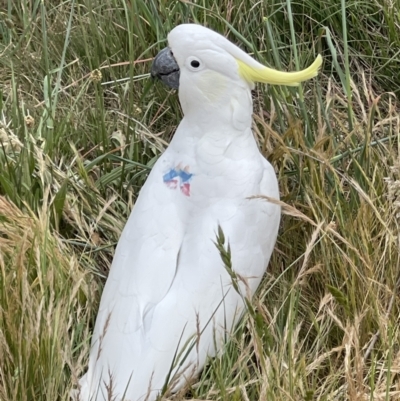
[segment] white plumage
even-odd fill
[[[282,73],[267,69],[222,36],[200,25],[186,24],[175,27],[168,36],[169,48],[153,67],[153,73],[170,86],[179,86],[179,97],[184,116],[168,148],[156,163],[143,187],[119,241],[108,279],[104,289],[93,335],[88,371],[80,381],[80,389],[74,397],[81,401],[105,401],[112,394],[111,400],[154,401],[169,377],[175,391],[201,370],[208,356],[215,356],[244,311],[243,296],[253,294],[261,281],[275,244],[280,218],[280,206],[258,199],[248,199],[255,194],[279,199],[278,184],[274,170],[260,153],[251,129],[252,101],[250,91],[254,81],[293,84],[316,75],[318,64],[302,73]],[[220,225],[230,246],[233,269],[244,279],[239,281],[242,297],[233,287],[231,278],[214,243]],[[181,352],[186,344],[187,354]]]

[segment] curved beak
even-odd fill
[[[151,69],[151,74],[152,78],[158,78],[165,84],[171,88],[178,89],[179,85],[179,80],[180,72],[179,67],[176,61],[170,48],[168,47],[160,51],[153,61]]]

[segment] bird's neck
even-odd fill
[[[206,134],[212,132],[218,132],[222,135],[235,136],[239,136],[251,128],[253,106],[252,104],[251,93],[248,87],[238,87],[231,88],[220,96],[216,96],[215,93],[208,94],[200,93],[191,93],[180,90],[179,96],[184,115],[183,123],[188,127],[191,127],[190,134],[201,137]]]

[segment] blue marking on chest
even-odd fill
[[[170,189],[175,189],[179,187],[182,193],[186,196],[190,196],[190,182],[193,176],[193,174],[189,172],[189,166],[185,166],[183,169],[179,164],[177,167],[170,169],[167,173],[163,175],[163,181]]]

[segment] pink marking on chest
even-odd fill
[[[189,173],[189,165],[182,168],[180,164],[175,168],[171,168],[167,173],[163,175],[163,181],[167,186],[167,187],[171,189],[175,189],[179,187],[182,193],[186,196],[190,197],[190,182],[194,174]]]

